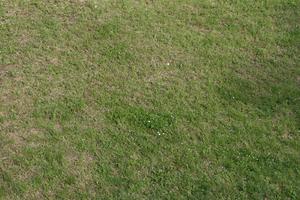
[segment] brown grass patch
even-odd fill
[[[69,173],[76,178],[78,184],[77,185],[77,189],[81,190],[82,191],[90,191],[90,193],[93,193],[93,166],[94,160],[93,156],[85,152],[84,153],[80,153],[76,151],[70,151],[65,157],[66,162],[66,166],[69,170]]]

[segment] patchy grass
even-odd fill
[[[238,199],[300,199],[300,193],[300,80],[300,28],[300,4],[298,0],[238,1],[184,0],[162,1],[111,0],[107,1],[87,0],[45,1],[1,0],[0,8],[0,199]]]

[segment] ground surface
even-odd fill
[[[123,199],[300,199],[300,193],[300,46],[300,4],[298,0],[268,0],[264,1],[236,0],[217,1],[213,0],[100,0],[96,1],[80,0],[50,1],[30,0],[0,0],[0,11],[0,199],[84,199],[88,198]]]

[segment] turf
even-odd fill
[[[300,4],[299,0],[267,0],[261,1],[239,0],[93,0],[47,0],[0,0],[0,199],[300,199],[300,189]]]

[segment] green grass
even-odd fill
[[[18,0],[0,0],[0,199],[300,199],[300,191],[300,2],[296,0],[235,1],[197,0],[66,0],[62,1]]]

